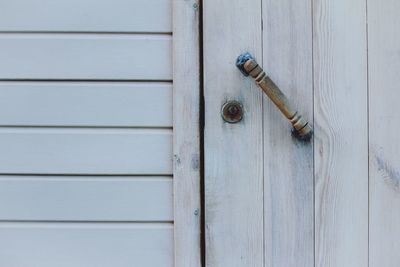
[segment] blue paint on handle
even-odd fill
[[[252,55],[250,53],[246,52],[247,53],[242,54],[238,57],[236,61],[236,65],[241,72],[246,76],[250,75],[249,74],[244,68],[244,65],[248,60],[253,59],[254,59]]]

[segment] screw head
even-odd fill
[[[243,108],[240,102],[233,100],[225,103],[222,107],[221,115],[224,120],[225,121],[229,123],[236,123],[242,120],[243,114]]]

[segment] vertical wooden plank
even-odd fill
[[[315,116],[315,237],[316,267],[363,267],[368,266],[368,157],[367,78],[366,10],[366,0],[339,0],[335,1],[325,0],[314,0],[313,18],[314,32],[314,78],[315,100],[314,104]]]
[[[264,97],[264,167],[265,173],[264,196],[265,212],[265,267],[314,267],[314,245],[313,224],[314,219],[313,184],[313,141],[307,143],[301,142],[290,136],[290,126],[270,100]],[[264,68],[268,74],[282,89],[305,118],[312,122],[313,110],[312,52],[312,25],[311,0],[263,0],[263,20],[264,24],[263,39],[263,56]]]
[[[370,150],[370,267],[400,267],[400,160],[400,144],[399,140],[400,118],[398,110],[400,95],[399,87],[400,79],[400,33],[399,29],[400,19],[399,13],[400,7],[400,2],[396,0],[387,0],[383,1],[373,0],[368,0],[369,78],[369,113],[370,117],[369,124]]]
[[[241,267],[246,266],[259,267],[263,266],[263,166],[262,129],[262,98],[261,93],[252,80],[243,76],[235,66],[235,60],[239,54],[249,50],[257,58],[261,58],[261,0],[236,1],[228,0],[205,0],[204,13],[204,26],[205,136],[205,204],[206,212],[205,216],[206,232],[206,265],[212,267]],[[221,106],[228,100],[236,100],[241,102],[245,111],[243,120],[235,124],[230,124],[223,121],[220,114]]]
[[[174,88],[173,99],[173,131],[174,167],[173,171],[174,177],[174,219],[175,267],[201,267],[201,220],[200,156],[200,84],[199,15],[199,0],[174,0],[173,5],[173,84]]]

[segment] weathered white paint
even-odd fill
[[[172,127],[172,83],[119,82],[0,82],[0,125],[7,126],[16,126],[20,125],[31,126],[107,126],[126,127],[130,126],[139,127]]]
[[[399,87],[400,79],[400,34],[398,26],[400,22],[400,2],[393,0],[382,1],[368,0],[368,34],[369,68],[369,132],[370,196],[369,235],[370,267],[395,267],[400,266],[400,163],[400,144],[399,137],[400,117],[398,110],[400,95]]]
[[[71,79],[122,80],[172,80],[172,39],[170,35],[161,35],[141,34],[137,35],[125,34],[29,34],[16,33],[8,34],[2,33],[0,37],[0,79]]]
[[[396,96],[392,87],[396,85],[398,37],[392,29],[397,21],[398,5],[391,1],[387,3],[373,1],[372,15],[369,21],[369,40],[374,42],[373,50],[367,48],[367,0],[345,1],[314,0],[310,1],[275,1],[265,0],[245,2],[235,1],[222,1],[206,1],[204,31],[206,122],[205,131],[206,253],[209,266],[275,266],[368,267],[368,242],[374,250],[370,263],[376,266],[396,266],[400,264],[396,252],[399,246],[396,221],[400,218],[394,212],[397,199],[396,165],[395,126],[396,117],[388,106],[395,107]],[[233,71],[236,55],[247,50],[253,53],[269,75],[285,92],[302,114],[315,123],[315,144],[299,143],[290,137],[289,126],[266,97],[262,113],[253,111],[262,107],[261,103],[255,102],[249,107],[247,103],[259,93],[242,85],[240,73]],[[221,104],[229,97],[244,102],[244,121],[233,125],[224,124],[219,116]],[[370,111],[371,150],[376,149],[370,161],[372,185],[370,199],[368,197],[368,107],[367,58],[368,50],[370,54],[370,105],[376,105]],[[254,238],[254,231],[264,238],[265,252],[263,262],[259,262],[259,239]],[[254,221],[262,222],[257,211],[260,203],[264,203],[264,233],[258,229]],[[254,146],[261,134],[263,138],[258,145],[264,147],[264,169],[259,169],[260,151]],[[250,186],[258,181],[263,182],[264,192],[260,194]],[[253,122],[263,116],[262,130]],[[373,201],[370,212],[370,222],[368,218],[368,201]],[[263,41],[248,35],[255,33],[263,37]],[[263,58],[258,53],[253,47],[262,47]],[[387,18],[385,8],[392,9]],[[263,23],[263,32],[256,31]],[[251,132],[250,139],[243,127]],[[370,240],[367,232],[370,223]],[[263,9],[260,17],[260,1]],[[381,90],[382,84],[387,90]]]
[[[174,87],[173,102],[173,144],[174,162],[173,166],[174,182],[174,235],[175,255],[174,259],[175,267],[202,267],[202,254],[201,222],[202,211],[201,206],[201,182],[200,127],[200,13],[200,1],[194,0],[188,1],[176,0],[173,3],[173,32],[174,36],[173,43],[173,83]]]
[[[33,31],[37,32],[41,31],[54,32],[120,32],[171,32],[172,28],[172,0],[148,0],[144,1],[118,0],[109,1],[105,0],[63,0],[59,1],[49,0],[42,0],[39,2],[35,0],[2,0],[0,3],[0,31]]]
[[[167,129],[154,130],[150,129],[143,130],[139,129],[104,129],[54,128],[4,128],[0,129],[0,174],[142,174],[165,175],[172,174],[172,131]]]
[[[59,267],[81,267],[94,266],[99,267],[154,266],[173,267],[173,228],[171,224],[163,223],[152,224],[144,223],[137,224],[123,223],[114,224],[106,223],[54,223],[36,222],[14,223],[2,222],[0,226],[0,266]]]
[[[290,125],[275,106],[268,98],[264,96],[264,185],[265,249],[265,267],[314,267],[313,188],[313,141],[305,144],[290,136]],[[266,72],[287,95],[292,101],[304,118],[313,123],[312,38],[311,1],[307,0],[265,0],[263,4],[263,65]]]
[[[262,94],[250,79],[244,78],[235,66],[235,60],[239,54],[248,51],[261,59],[261,0],[243,1],[221,0],[204,0],[204,63],[205,121],[205,203],[206,265],[210,267],[229,267],[262,266],[264,261],[263,226],[263,152],[262,103]],[[223,121],[220,114],[221,106],[228,100],[237,100],[242,102],[245,112],[243,120],[236,124],[230,124]]]
[[[340,1],[318,0],[314,2],[314,35],[314,82],[315,149],[315,267],[363,267],[368,266],[368,128],[367,95],[367,67],[366,8],[365,0]]]
[[[0,257],[0,266],[60,267],[83,266],[201,267],[200,204],[200,114],[199,12],[198,2],[163,0],[135,1],[122,0],[110,1],[77,0],[65,1],[0,0]],[[173,152],[176,158],[174,169],[172,164]],[[172,30],[172,10],[175,15]]]
[[[173,221],[172,181],[171,177],[147,177],[89,176],[62,177],[58,176],[0,176],[0,220],[12,220],[21,221],[25,220],[36,221],[116,221]]]

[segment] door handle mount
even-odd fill
[[[237,58],[236,65],[242,73],[246,76],[250,76],[255,79],[256,83],[262,90],[271,100],[283,114],[291,123],[293,127],[293,133],[295,137],[301,140],[305,141],[309,141],[311,138],[313,133],[312,129],[307,120],[306,120],[300,115],[298,111],[294,109],[287,98],[274,82],[272,81],[264,71],[258,64],[251,54],[247,53],[244,53]]]

